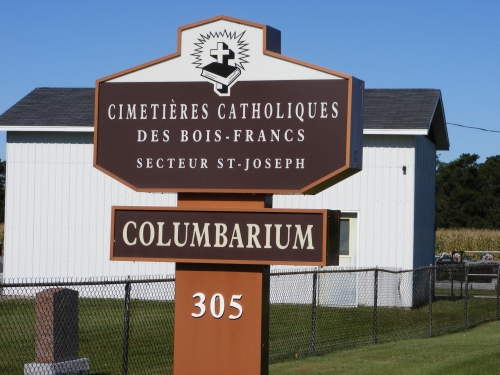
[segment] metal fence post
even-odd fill
[[[314,271],[313,278],[313,284],[312,305],[311,330],[311,340],[310,355],[313,356],[315,355],[315,345],[316,327],[317,295],[317,281],[318,273]]]
[[[500,301],[500,264],[497,264],[497,274],[496,293],[496,320],[499,320]]]
[[[463,295],[463,277],[460,276],[460,296],[462,299]]]
[[[374,298],[373,319],[373,344],[377,344],[377,311],[378,291],[378,266],[377,266],[374,272]]]
[[[464,330],[467,330],[468,324],[467,317],[468,299],[469,279],[468,281],[469,268],[467,265],[465,268],[465,287],[464,306],[464,314],[463,318],[464,324]]]
[[[451,265],[450,275],[451,283],[451,297],[454,297],[454,266],[452,262]]]
[[[127,375],[128,371],[128,355],[129,333],[129,329],[130,307],[130,293],[131,289],[130,276],[125,286],[125,291],[124,314],[124,326],[123,343],[122,366],[122,375]]]
[[[428,298],[429,304],[429,337],[432,337],[433,331],[432,309],[433,293],[433,268],[429,268],[429,288],[428,292],[429,294]]]

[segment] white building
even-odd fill
[[[167,274],[175,273],[172,263],[132,262],[109,261],[111,205],[149,206],[175,206],[177,197],[170,193],[136,193],[93,167],[94,88],[37,88],[0,116],[0,130],[7,131],[7,156],[4,278],[112,276]],[[365,89],[363,167],[361,172],[314,196],[274,196],[273,207],[340,209],[343,213],[341,267],[382,267],[409,269],[431,264],[434,254],[435,160],[436,150],[449,150],[449,143],[440,91],[431,89],[373,90]]]
[[[341,210],[344,214],[343,239],[349,237],[349,241],[344,243],[339,266],[364,268],[377,266],[404,269],[412,269],[434,263],[435,231],[435,180],[436,150],[449,150],[449,143],[441,95],[439,90],[421,89],[391,90],[383,89],[369,89],[365,91],[364,110],[363,165],[361,172],[314,196],[276,196],[272,206],[283,208],[324,208]],[[349,224],[349,233],[345,231]]]

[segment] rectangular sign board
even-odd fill
[[[203,210],[172,207],[112,207],[111,260],[146,261],[159,261],[193,263],[258,264],[265,265],[279,264],[286,265],[338,265],[340,212],[328,210],[252,209],[241,210],[221,209],[207,209]]]
[[[232,374],[245,375],[268,374],[269,322],[269,266],[247,265],[223,265],[187,264],[177,263],[176,268],[175,312],[174,325],[174,348],[187,348],[183,351],[174,349],[174,374],[179,375]]]
[[[96,164],[139,191],[303,192],[337,175],[347,177],[360,170],[359,159],[350,148],[351,132],[359,133],[359,127],[347,126],[349,114],[349,82],[345,80],[316,80],[308,81],[241,82],[231,97],[222,98],[213,94],[211,87],[202,82],[101,83],[99,87],[99,127],[95,130],[98,136]],[[180,120],[182,108],[186,114]],[[361,151],[358,144],[353,147]]]

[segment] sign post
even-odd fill
[[[281,55],[281,33],[272,27],[221,16],[179,28],[177,53],[101,79],[96,82],[94,149],[94,166],[137,192],[178,192],[178,207],[112,207],[111,260],[176,262],[176,281],[174,359],[174,374],[267,374],[269,335],[269,265],[338,265],[340,211],[272,209],[272,194],[315,194],[360,171],[362,163],[363,82],[351,76],[290,58]]]
[[[223,265],[211,265],[178,263],[176,269],[176,283],[174,355],[174,375],[209,373],[215,369],[220,374],[267,374],[269,346],[269,266]]]

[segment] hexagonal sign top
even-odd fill
[[[363,82],[353,77],[280,55],[280,31],[267,26],[222,16],[179,28],[177,53],[101,79],[96,82],[94,166],[137,191],[240,193],[299,193],[314,194],[360,171],[362,163]]]

